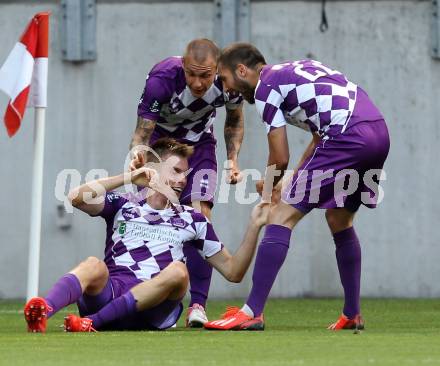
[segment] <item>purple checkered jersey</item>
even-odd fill
[[[113,191],[106,194],[104,208],[99,215],[105,219],[107,226],[107,231],[105,253],[105,262],[111,275],[124,273],[133,274],[140,280],[149,280],[174,261],[184,261],[183,245],[190,245],[195,246],[203,257],[207,258],[221,251],[223,245],[218,239],[211,224],[205,216],[197,212],[189,206],[173,205],[169,208],[161,210],[152,209],[145,201],[139,201],[134,194],[125,194]]]
[[[276,128],[290,124],[311,132],[318,132],[324,140],[343,132],[348,128],[362,121],[371,121],[383,119],[382,115],[362,89],[350,81],[341,73],[328,67],[317,61],[311,60],[303,60],[274,65],[264,65],[255,92],[255,102],[257,110],[266,126],[267,133]]]
[[[168,58],[155,65],[148,75],[143,93],[138,106],[138,116],[151,120],[156,121],[156,128],[160,134],[193,143],[207,139],[213,139],[213,124],[216,114],[216,108],[224,106],[228,109],[235,109],[241,105],[243,100],[241,96],[234,92],[224,92],[222,82],[216,77],[212,85],[201,99],[193,96],[186,83],[182,61],[182,57],[177,56]]]

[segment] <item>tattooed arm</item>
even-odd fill
[[[224,129],[224,136],[227,154],[227,158],[230,162],[229,169],[229,173],[227,177],[227,182],[231,184],[236,184],[241,180],[240,171],[237,160],[238,160],[238,156],[242,142],[244,133],[244,119],[242,106],[235,109],[226,109],[226,117]]]
[[[136,146],[141,145],[149,146],[149,142],[152,134],[155,128],[156,122],[148,119],[145,119],[139,116],[137,122],[136,128],[133,135],[132,140],[130,144],[130,151]],[[137,152],[134,149],[133,153],[132,168],[139,168],[146,163],[146,158],[145,154],[141,151]]]
[[[137,122],[136,128],[134,132],[130,146],[130,151],[134,146],[141,145],[149,145],[150,138],[157,122],[151,120],[142,118],[143,117],[138,117]]]

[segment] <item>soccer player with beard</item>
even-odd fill
[[[160,330],[169,328],[177,322],[182,311],[181,301],[187,291],[189,276],[184,260],[183,248],[191,244],[229,281],[240,282],[246,271],[254,254],[259,231],[267,218],[269,204],[259,204],[254,209],[242,244],[232,257],[218,239],[208,219],[191,207],[172,203],[170,199],[179,197],[185,188],[189,157],[193,148],[170,139],[159,139],[152,147],[159,157],[148,152],[147,159],[152,165],[140,168],[127,173],[86,183],[72,190],[69,195],[72,205],[91,216],[101,216],[107,223],[107,233],[104,261],[91,256],[57,281],[45,298],[32,298],[25,306],[24,313],[29,332],[45,332],[48,318],[69,304],[77,303],[80,315],[69,314],[65,319],[64,326],[67,332],[88,332],[96,330],[143,330],[147,329]],[[141,187],[148,187],[135,195],[119,193],[114,191],[128,181]]]
[[[339,319],[327,328],[334,330],[364,328],[360,309],[361,248],[353,224],[354,217],[361,204],[371,208],[376,206],[380,173],[389,151],[389,135],[383,117],[364,91],[339,72],[313,60],[302,60],[273,65],[268,65],[260,52],[252,44],[236,43],[224,49],[220,58],[218,72],[224,84],[225,90],[237,90],[249,103],[254,104],[266,127],[269,146],[268,166],[274,165],[282,174],[266,184],[278,183],[287,167],[289,160],[289,151],[286,129],[287,124],[294,125],[312,133],[312,140],[304,152],[293,175],[281,193],[282,200],[273,200],[264,236],[258,250],[254,268],[252,290],[243,308],[228,311],[223,319],[206,323],[205,327],[209,329],[264,329],[263,310],[271,288],[287,254],[292,230],[300,220],[314,208],[326,209],[325,216],[336,246],[336,258],[345,299],[343,310]],[[354,171],[359,178],[359,183],[351,195],[343,188],[347,169]],[[260,181],[257,185],[258,192],[271,190]],[[366,178],[372,172],[371,183]],[[305,195],[297,195],[298,190]]]
[[[149,146],[161,137],[170,137],[194,147],[194,153],[189,160],[190,172],[188,176],[188,183],[181,196],[181,203],[193,206],[210,219],[216,190],[217,178],[216,140],[213,134],[213,125],[217,108],[226,106],[226,118],[224,128],[224,135],[229,163],[228,183],[235,184],[240,178],[240,172],[237,161],[243,135],[242,97],[235,92],[225,92],[222,84],[216,75],[217,61],[220,51],[214,43],[207,39],[195,39],[188,44],[183,57],[169,57],[155,65],[148,74],[144,90],[138,108],[138,121],[130,147],[136,151],[139,145]],[[213,270],[192,247],[188,246],[185,252],[190,279],[190,290],[191,298],[187,314],[187,326],[201,327],[207,320],[204,308],[206,304]],[[135,158],[132,162],[133,166],[139,167],[143,165],[145,157],[141,152],[135,153]]]

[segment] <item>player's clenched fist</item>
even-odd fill
[[[239,168],[237,162],[230,160],[229,163],[227,170],[226,182],[229,184],[236,184],[242,181],[243,177]]]

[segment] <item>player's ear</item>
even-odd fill
[[[238,75],[239,76],[243,78],[247,75],[247,67],[243,64],[238,64],[237,67],[236,72]]]

